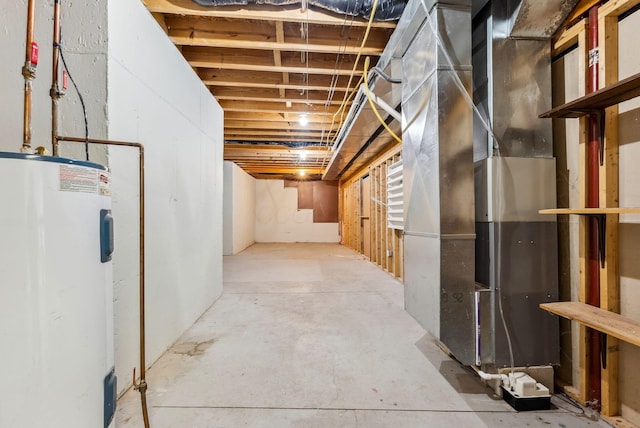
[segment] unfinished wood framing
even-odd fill
[[[294,142],[304,144],[332,141],[337,129],[329,129],[332,117],[342,102],[345,92],[357,89],[356,84],[363,72],[364,57],[355,67],[357,53],[371,56],[373,68],[395,27],[395,22],[373,22],[366,43],[360,48],[369,21],[361,18],[346,19],[343,15],[309,9],[271,5],[220,6],[210,7],[201,6],[190,0],[142,0],[146,7],[225,110],[225,142]],[[272,178],[282,178],[276,170],[282,166],[257,153],[254,160],[274,169]],[[309,122],[305,125],[299,123],[303,114]],[[298,168],[298,162],[292,161],[290,169]],[[246,170],[254,176],[259,172]],[[349,101],[343,111],[349,111]]]
[[[401,230],[392,229],[387,226],[387,168],[399,159],[402,146],[398,145],[377,158],[367,167],[346,181],[341,183],[341,200],[342,208],[343,240],[344,244],[357,251],[364,254],[364,245],[362,209],[363,204],[369,204],[370,240],[371,253],[370,260],[381,268],[399,279],[403,279],[403,235]],[[370,181],[370,195],[362,195],[362,179],[367,176]]]
[[[555,304],[541,305],[544,309],[576,321],[580,323],[580,353],[579,357],[580,383],[579,388],[567,387],[568,392],[574,392],[580,401],[585,402],[587,398],[586,387],[586,366],[587,354],[585,325],[608,334],[606,352],[606,368],[601,370],[602,405],[601,414],[616,426],[632,426],[621,415],[618,378],[619,366],[619,338],[639,346],[637,322],[618,315],[620,311],[620,296],[618,262],[618,218],[620,213],[637,213],[638,208],[619,208],[619,196],[618,105],[614,104],[606,108],[604,161],[599,170],[600,209],[551,210],[548,214],[581,214],[580,227],[580,280],[579,301],[586,302],[586,234],[585,219],[587,215],[606,214],[606,234],[605,238],[606,254],[604,265],[600,272],[601,308],[594,308],[579,302],[562,302]],[[639,4],[640,0],[610,0],[601,6],[598,11],[599,31],[599,70],[600,88],[611,88],[618,83],[618,26],[619,16]],[[577,42],[580,51],[580,69],[586,70],[588,62],[586,42],[586,22],[582,20],[559,35],[554,44],[554,53],[561,53]],[[580,118],[581,138],[579,150],[580,164],[580,204],[584,207],[586,186],[585,173],[585,148],[587,120]],[[595,2],[582,1],[581,5],[586,7]],[[574,14],[573,19],[581,16]]]

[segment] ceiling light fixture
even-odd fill
[[[305,176],[305,172],[304,170],[300,170],[299,173],[300,176]]]
[[[306,126],[308,123],[308,118],[306,114],[301,114],[299,118],[299,124],[302,126]]]
[[[305,151],[301,151],[299,154],[299,158],[302,160],[305,160],[307,156],[306,152]]]

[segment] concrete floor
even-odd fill
[[[472,427],[560,427],[609,426],[555,396],[552,411],[518,413],[492,394],[476,376],[445,355],[426,332],[403,310],[403,288],[401,284],[356,253],[343,246],[324,244],[257,244],[236,256],[224,257],[224,294],[181,339],[158,360],[148,372],[150,416],[153,428],[286,427]],[[119,428],[142,426],[138,392],[128,391],[118,403],[117,424]]]

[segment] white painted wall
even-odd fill
[[[151,364],[208,308],[222,292],[222,252],[223,114],[220,107],[139,0],[109,0],[108,5],[108,87],[109,139],[141,141],[145,146],[146,174],[147,328],[147,364]],[[137,207],[136,152],[125,148],[110,149],[110,163],[113,173],[113,209],[117,224],[116,251],[114,258],[116,360],[120,391],[130,383],[132,368],[138,365],[137,312]]]
[[[140,1],[111,0],[107,2],[62,2],[63,46],[69,67],[85,98],[91,137],[142,142],[146,146],[147,292],[147,366],[151,363],[187,329],[221,293],[222,281],[222,110],[143,6]],[[134,149],[91,147],[91,160],[108,165],[112,169],[113,207],[115,222],[114,284],[115,302],[116,362],[120,392],[130,385],[132,368],[138,365],[138,302],[137,155]],[[20,72],[24,59],[26,0],[2,2],[0,19],[0,150],[18,152],[22,142],[23,79]],[[37,2],[36,38],[40,46],[40,61],[34,86],[33,125],[33,146],[44,145],[50,149],[50,112],[52,1]],[[71,85],[60,104],[62,135],[83,136],[84,126],[78,99]],[[61,156],[83,157],[83,147],[68,144],[61,148]]]
[[[298,196],[296,187],[290,187],[284,188],[284,180],[256,180],[256,242],[329,242],[334,243],[340,241],[338,223],[313,223],[313,209],[297,209]]]
[[[223,255],[234,255],[244,250],[255,242],[256,210],[256,180],[233,162],[224,161],[224,186],[223,251]]]

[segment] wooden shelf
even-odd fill
[[[538,210],[539,214],[566,214],[589,215],[616,214],[636,214],[640,213],[640,208],[583,208],[575,209],[561,208],[556,209],[548,209]]]
[[[609,311],[598,308],[584,303],[574,302],[557,302],[553,303],[544,303],[539,305],[541,309],[580,323],[589,327],[607,334],[629,343],[640,346],[640,322]]]
[[[598,111],[602,111],[606,108],[639,96],[640,96],[640,73],[632,76],[607,87],[594,92],[570,102],[554,108],[540,115],[539,118],[575,118]]]

